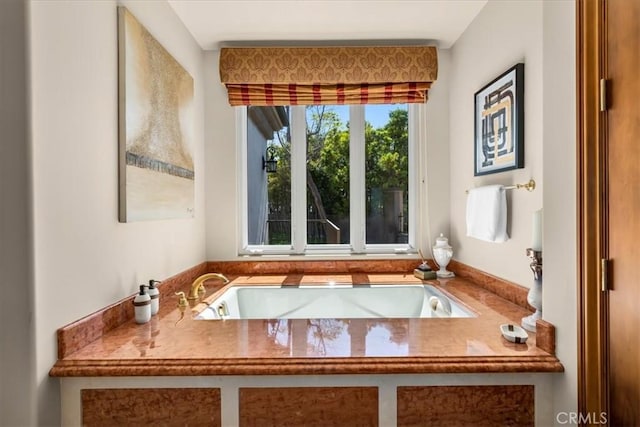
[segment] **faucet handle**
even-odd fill
[[[178,291],[180,292],[175,292],[175,295],[179,296],[178,304],[177,306],[180,310],[180,311],[184,313],[184,312],[189,305],[186,297],[184,292],[182,291]]]
[[[203,283],[201,283],[197,290],[198,296],[198,297],[201,301],[206,293],[206,289],[204,285],[204,281]]]
[[[179,296],[178,304],[177,306],[181,313],[180,318],[176,321],[174,326],[178,326],[176,325],[183,319],[185,315],[185,311],[189,304],[184,292],[182,291],[178,291],[180,292],[175,292],[175,295]]]

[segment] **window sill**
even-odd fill
[[[238,254],[238,259],[245,259],[258,258],[262,260],[328,260],[344,259],[357,260],[386,259],[392,258],[395,259],[415,259],[418,255],[417,250],[413,248],[396,252],[385,251],[381,252],[355,253],[346,251],[344,252],[330,251],[310,251],[304,254],[270,252],[266,251],[251,253],[246,253],[242,252]]]

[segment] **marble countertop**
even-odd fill
[[[195,320],[188,309],[182,318],[175,296],[163,295],[159,313],[147,324],[139,325],[130,319],[76,350],[63,350],[49,375],[56,376],[218,375],[424,373],[496,372],[559,372],[564,369],[555,356],[536,345],[537,335],[531,332],[525,344],[511,343],[502,337],[499,326],[507,322],[519,325],[522,317],[531,313],[525,309],[500,297],[467,279],[457,278],[428,281],[456,299],[478,315],[473,318],[380,319]],[[229,275],[234,284],[277,283],[287,284],[296,283],[424,283],[410,274],[358,274]],[[210,301],[221,287],[220,282],[209,281],[205,300]],[[189,284],[176,288],[187,292]]]

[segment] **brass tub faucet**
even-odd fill
[[[198,300],[203,296],[206,291],[204,287],[204,282],[210,279],[215,278],[222,280],[224,285],[230,282],[224,275],[217,273],[208,273],[200,276],[194,280],[191,286],[188,298],[186,298],[190,301],[194,301]]]

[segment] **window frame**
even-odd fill
[[[247,106],[235,107],[236,119],[236,140],[238,167],[237,189],[239,214],[238,229],[238,255],[243,256],[251,255],[312,256],[344,256],[377,254],[392,255],[417,253],[416,242],[420,233],[418,215],[419,196],[420,154],[419,144],[423,139],[424,131],[420,125],[425,112],[425,104],[408,104],[408,217],[408,243],[366,244],[366,216],[365,119],[365,105],[350,105],[349,112],[350,140],[349,146],[350,226],[350,242],[346,244],[307,244],[306,189],[306,106],[291,106],[290,126],[291,142],[291,227],[291,245],[248,245],[247,132]]]

